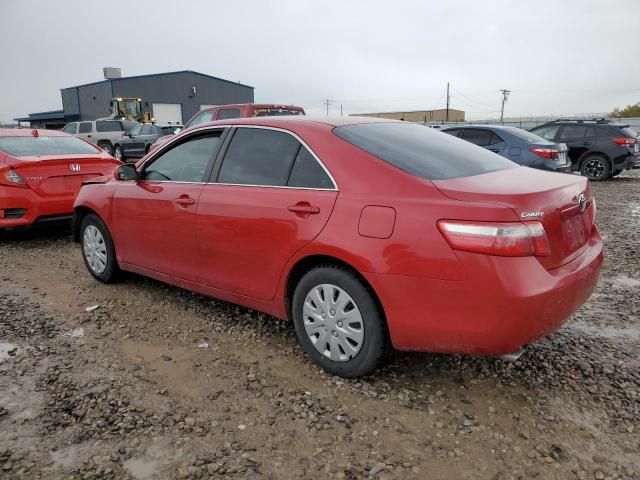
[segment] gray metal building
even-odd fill
[[[33,128],[61,128],[67,123],[80,120],[93,120],[110,115],[110,99],[120,97],[136,97],[142,99],[143,111],[148,112],[159,122],[171,121],[184,123],[199,110],[207,106],[235,103],[252,103],[254,99],[254,87],[189,70],[174,72],[105,79],[97,82],[61,89],[63,110],[32,113],[25,117],[15,118],[20,122],[29,122]]]

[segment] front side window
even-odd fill
[[[460,133],[461,129],[445,129],[447,130],[442,130],[446,133],[455,137],[458,137]]]
[[[218,148],[220,138],[219,134],[192,138],[174,147],[158,156],[144,169],[142,178],[146,180],[161,181],[190,182],[203,182],[209,164]]]
[[[213,112],[211,111],[205,111],[196,116],[189,124],[185,126],[185,128],[187,127],[196,125],[204,123],[211,121],[213,116]]]
[[[150,135],[152,132],[152,126],[150,125],[145,125],[147,124],[143,125],[141,130],[140,135]]]
[[[291,135],[283,132],[265,129],[239,128],[234,135],[225,155],[218,177],[217,181],[221,183],[253,185],[286,186],[291,168],[301,144]]]
[[[559,128],[559,125],[550,125],[548,126],[540,127],[532,129],[531,132],[549,141],[553,141]]]
[[[134,128],[130,130],[129,134],[132,136],[136,136],[140,134],[142,127],[142,126],[143,125],[139,124],[134,127]]]
[[[94,155],[100,153],[101,150],[79,138],[71,136],[22,136],[20,137],[0,137],[0,150],[15,157],[30,156],[66,155],[81,154],[89,154]]]
[[[68,124],[61,130],[66,133],[75,134],[77,130],[77,123],[71,123],[69,124]]]
[[[80,134],[87,133],[91,133],[92,129],[92,127],[91,122],[83,122],[79,124],[79,132]]]
[[[492,132],[485,129],[480,129],[468,128],[464,130],[462,138],[467,141],[479,146],[486,146],[491,144],[491,140]]]
[[[336,136],[380,159],[412,175],[433,180],[440,180],[465,177],[517,167],[519,166],[515,163],[468,142],[416,124],[396,122],[375,122],[337,127],[333,131]]]
[[[239,108],[232,108],[228,109],[223,109],[219,110],[217,117],[218,120],[227,119],[239,118],[241,117],[240,110]]]

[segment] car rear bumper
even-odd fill
[[[26,226],[41,222],[56,220],[67,220],[71,218],[73,210],[74,195],[54,196],[45,198],[38,195],[32,190],[27,188],[11,187],[0,186],[0,228],[9,228]]]
[[[545,270],[535,257],[506,258],[461,252],[456,252],[467,269],[468,277],[462,281],[449,281],[379,274],[365,274],[384,306],[392,342],[395,349],[479,355],[504,355],[555,331],[588,299],[596,285],[603,260],[603,245],[599,233],[595,230],[582,255],[565,265],[553,270]]]

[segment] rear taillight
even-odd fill
[[[12,186],[25,187],[27,186],[25,182],[16,171],[8,167],[0,168],[0,184],[3,184]]]
[[[541,148],[531,148],[530,151],[543,158],[553,160],[560,152],[561,151],[555,149]]]
[[[622,146],[630,146],[635,144],[637,140],[636,138],[630,137],[614,137],[616,138],[612,138],[612,142]]]
[[[498,256],[518,257],[525,256],[535,256],[542,257],[551,255],[550,246],[543,225],[539,222],[513,223],[497,223],[469,222],[442,220],[437,223],[440,230],[452,249]]]

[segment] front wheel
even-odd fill
[[[110,155],[114,156],[114,150],[111,144],[106,142],[103,142],[98,145],[99,147]]]
[[[335,375],[350,378],[369,374],[376,368],[388,343],[385,319],[371,291],[358,277],[348,270],[334,266],[324,266],[312,269],[302,277],[295,290],[292,306],[292,314],[297,337],[302,347],[311,358],[326,371]]]
[[[83,220],[81,226],[81,248],[85,264],[90,273],[97,279],[106,283],[111,283],[115,281],[119,275],[120,271],[115,254],[115,250],[111,236],[106,226],[98,216],[93,214],[88,214]]]
[[[590,181],[600,181],[605,180],[610,176],[611,168],[610,162],[606,159],[597,155],[592,155],[583,160],[580,171],[582,175],[587,177]]]

